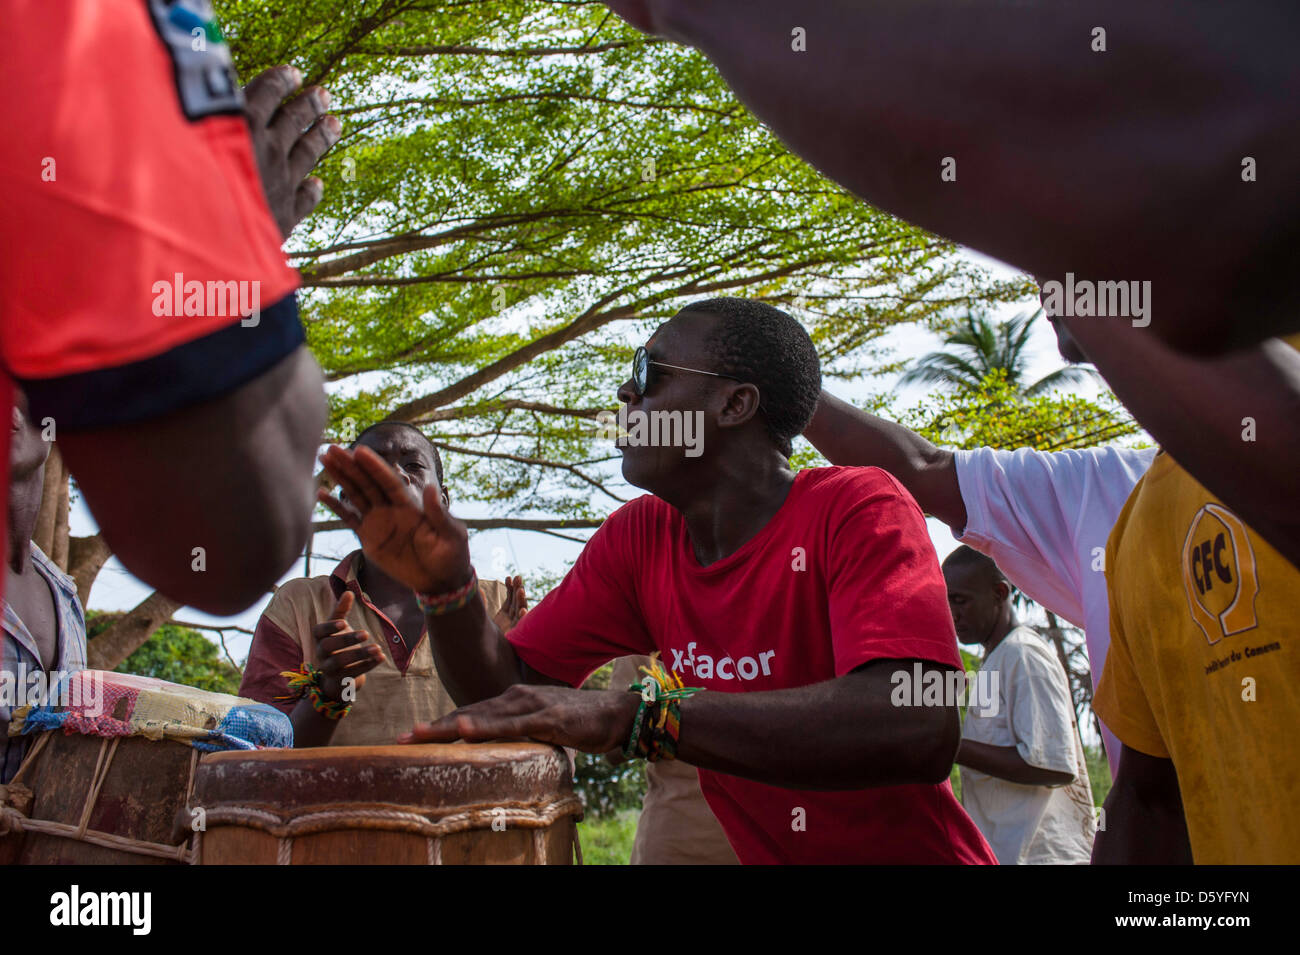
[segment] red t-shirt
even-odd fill
[[[705,568],[698,565],[681,512],[654,496],[643,496],[614,512],[592,537],[567,577],[508,635],[518,654],[534,670],[576,686],[610,658],[655,651],[691,685],[723,693],[795,688],[841,676],[874,659],[919,659],[962,668],[942,576],[919,507],[893,477],[877,468],[824,468],[800,472],[779,512],[754,538],[728,557]],[[743,863],[996,863],[991,850],[946,783],[832,792],[790,790],[700,769],[701,788]],[[689,735],[689,703],[682,722]]]

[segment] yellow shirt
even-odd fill
[[[1300,572],[1163,452],[1136,486],[1110,534],[1106,558],[1111,620],[1111,644],[1094,702],[1096,713],[1128,747],[1152,756],[1172,759],[1177,773],[1194,861],[1199,864],[1300,863],[1300,815],[1294,804],[1300,789],[1300,752],[1295,741],[1300,725]]]

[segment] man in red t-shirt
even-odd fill
[[[437,671],[461,709],[404,737],[408,741],[442,742],[524,736],[599,753],[623,746],[631,733],[641,698],[624,690],[577,691],[589,672],[614,657],[655,652],[691,686],[705,689],[681,703],[678,756],[699,768],[702,788],[742,863],[993,863],[994,856],[946,782],[960,735],[955,701],[919,705],[919,695],[898,693],[900,684],[962,670],[942,576],[918,505],[888,473],[872,468],[789,469],[791,441],[809,421],[818,400],[821,373],[812,341],[793,318],[769,306],[731,298],[691,304],[658,330],[638,356],[633,378],[618,391],[628,410],[622,472],[630,482],[653,492],[620,508],[595,532],[569,574],[506,638],[490,621],[479,598],[427,617]],[[421,510],[376,455],[334,447],[324,456],[326,467],[346,491],[348,503],[320,495],[360,536],[367,555],[441,611],[456,605],[443,598],[474,582],[465,529],[427,492]]]
[[[5,213],[0,230],[0,407],[7,406],[10,377],[25,391],[33,423],[58,445],[108,543],[129,570],[169,595],[211,613],[236,613],[265,592],[299,554],[310,525],[313,463],[327,411],[319,368],[306,347],[294,295],[299,276],[286,264],[280,244],[321,199],[321,182],[306,175],[341,133],[337,118],[325,115],[326,91],[313,88],[285,101],[302,80],[290,67],[268,70],[242,90],[208,0],[15,0],[5,5],[5,24],[13,38],[0,59],[0,89],[9,119],[0,146]]]

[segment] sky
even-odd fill
[[[470,537],[471,557],[481,576],[500,579],[503,575],[545,573],[553,578],[563,572],[581,552],[581,544],[542,534],[512,529],[474,532]],[[110,558],[95,581],[87,606],[99,610],[129,610],[153,591]],[[318,534],[313,542],[312,576],[330,572],[335,563],[358,545],[350,530]],[[923,328],[908,325],[891,331],[885,340],[899,359],[911,360],[942,347],[940,338]],[[1029,381],[1062,366],[1052,331],[1044,320],[1036,323],[1029,347]],[[228,618],[216,618],[185,607],[174,615],[177,620],[213,625],[234,625],[251,631],[270,598],[270,593],[242,614]],[[861,400],[884,383],[876,379],[859,382],[830,381],[828,391],[848,400]],[[80,498],[72,507],[70,522],[73,536],[93,535],[98,528]],[[933,543],[940,560],[957,546],[946,526],[932,518],[927,522]],[[248,652],[251,636],[234,630],[224,633],[225,647],[235,662],[242,664]],[[962,253],[994,272],[994,278],[1014,278],[1020,271],[968,250]],[[923,400],[928,390],[921,386],[899,387],[894,385],[899,407],[909,407]],[[485,504],[470,503],[452,509],[454,515],[464,518],[500,517]],[[1029,301],[997,307],[993,316],[1002,320],[1037,306]],[[303,575],[304,565],[300,557],[280,583]],[[212,639],[218,638],[213,631],[203,631]],[[575,536],[586,536],[588,532],[578,531]]]

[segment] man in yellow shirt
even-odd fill
[[[1186,844],[1196,864],[1300,863],[1300,815],[1293,806],[1300,788],[1300,760],[1291,731],[1300,726],[1300,632],[1300,572],[1184,471],[1168,454],[1160,453],[1136,487],[1112,532],[1106,555],[1113,637],[1093,708],[1124,743],[1116,785],[1106,805],[1105,829],[1097,835],[1094,862],[1186,861]],[[1184,845],[1178,845],[1177,828],[1185,824]],[[1163,786],[1148,786],[1164,772]],[[1152,788],[1166,797],[1150,800]],[[1168,767],[1177,771],[1170,786]]]
[[[1114,526],[1105,556],[1112,638],[1093,708],[1123,743],[1120,765],[1094,847],[1093,863],[1140,862],[1255,863],[1300,862],[1300,819],[1291,806],[1300,781],[1300,759],[1290,734],[1300,723],[1300,650],[1295,623],[1300,609],[1300,570],[1265,541],[1254,520],[1229,509],[1180,465],[1187,449],[1222,473],[1269,475],[1256,488],[1255,514],[1281,528],[1297,527],[1292,458],[1296,444],[1296,382],[1300,380],[1300,337],[1265,342],[1221,358],[1194,359],[1174,354],[1144,331],[1104,320],[1072,318],[1059,320],[1103,371],[1112,387],[1167,448],[1178,447],[1179,462],[1161,452],[1134,489]]]

